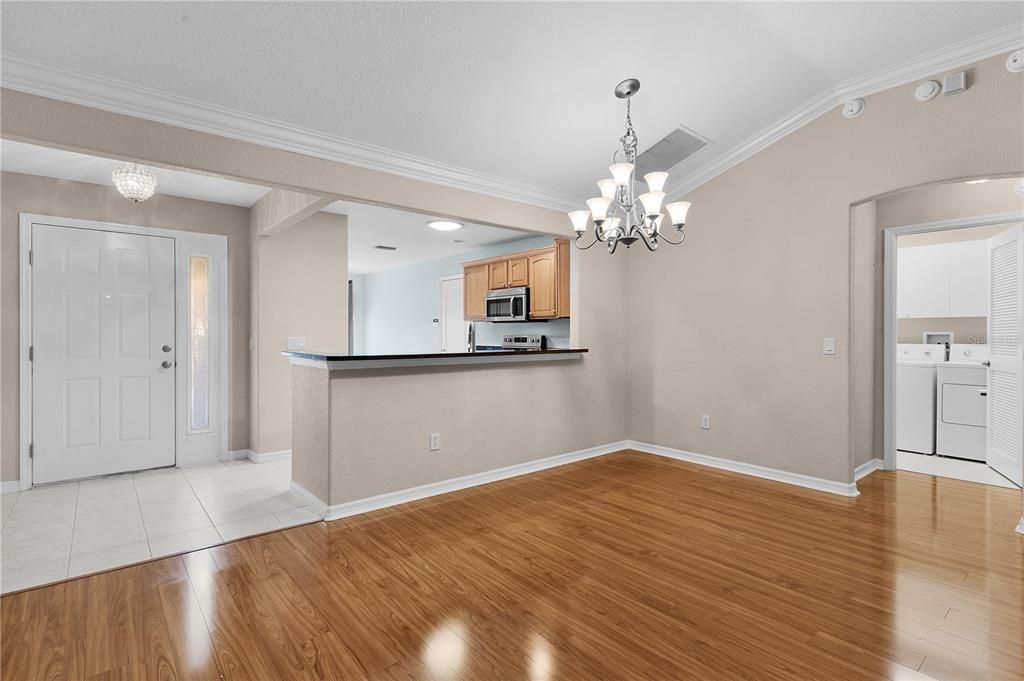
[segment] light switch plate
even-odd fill
[[[440,433],[431,433],[429,440],[429,451],[439,451],[441,446],[440,441]]]
[[[702,430],[710,430],[711,426],[710,421],[710,415],[702,415],[701,420],[701,426]]]
[[[825,337],[823,344],[823,354],[828,355],[836,355],[836,339],[833,337]]]

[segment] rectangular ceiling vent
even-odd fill
[[[374,250],[391,251],[395,251],[399,249],[394,246],[382,245],[379,244],[374,246]]]
[[[642,178],[644,174],[651,172],[665,172],[704,148],[710,143],[708,139],[680,125],[679,127],[651,146],[637,157],[636,170],[636,178]]]

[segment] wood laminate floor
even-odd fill
[[[312,524],[4,597],[0,603],[0,674],[5,681],[130,679],[253,680],[292,679],[506,681],[575,681],[699,679],[1014,679],[1024,678],[1024,538],[1013,532],[1021,512],[1020,492],[905,472],[878,472],[859,482],[862,495],[849,499],[636,453],[624,452],[344,521]]]

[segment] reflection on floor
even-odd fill
[[[3,526],[0,535],[0,585],[3,593],[138,562],[146,559],[209,547],[229,540],[320,519],[289,491],[290,460],[259,464],[242,460],[186,469],[163,469],[39,487],[25,492],[0,496]]]
[[[897,451],[897,469],[989,485],[1013,489],[1018,489],[1015,485],[992,469],[985,463],[903,451]]]
[[[212,681],[339,679],[346,681],[663,681],[684,679],[802,681],[1021,680],[1024,676],[1024,568],[1021,536],[1013,532],[1022,510],[1018,491],[899,471],[877,471],[859,480],[860,497],[847,498],[634,452],[623,452],[338,521],[310,524],[2,598],[0,605],[1,666],[7,679],[145,679],[154,677]]]

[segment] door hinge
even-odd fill
[[[28,358],[30,362],[34,360],[34,346],[30,346],[28,350]]]
[[[29,457],[30,459],[34,458],[34,443],[29,443],[28,448]]]

